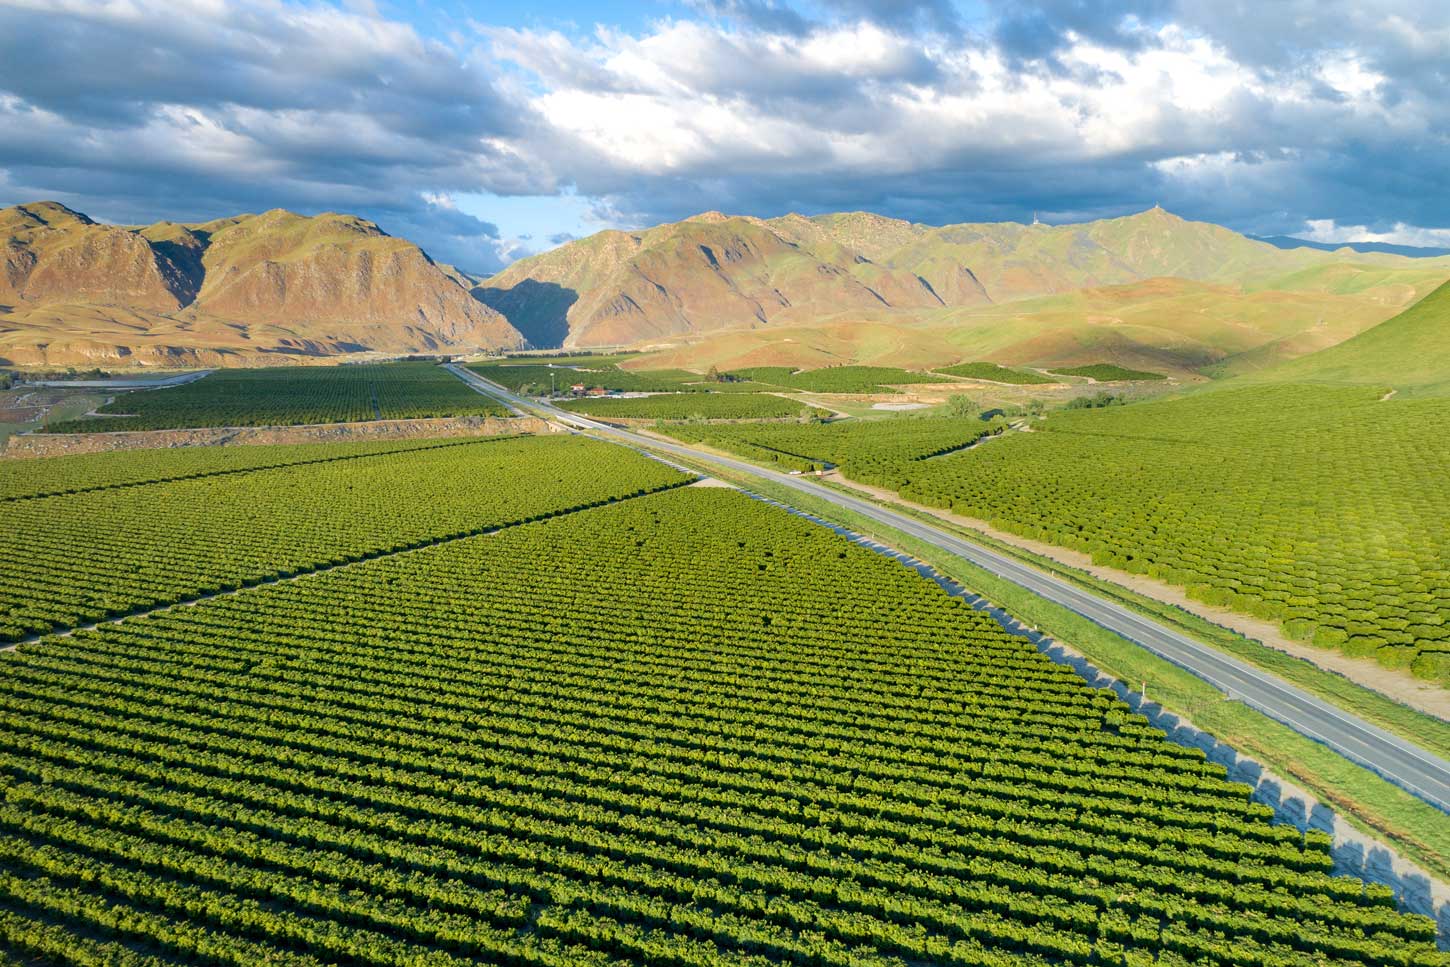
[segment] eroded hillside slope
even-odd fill
[[[0,280],[0,363],[51,366],[127,362],[163,365],[255,363],[293,356],[368,351],[388,353],[516,348],[524,341],[505,318],[472,296],[462,279],[407,240],[387,235],[375,223],[353,216],[333,214],[306,217],[280,210],[192,225],[163,222],[137,229],[103,225],[53,202],[0,210],[0,236],[5,238],[4,276]]]

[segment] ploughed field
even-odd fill
[[[220,370],[183,386],[125,393],[97,410],[98,415],[49,425],[48,432],[101,432],[223,426],[263,426],[462,416],[506,416],[505,408],[472,390],[451,374],[428,361],[334,366]]]
[[[102,561],[119,552],[122,524],[105,532],[107,517],[171,506],[201,534],[165,565],[173,597],[269,566],[280,573],[288,535],[306,535],[303,562],[346,561],[331,569],[23,645],[0,660],[0,962],[307,964],[1146,964],[1437,965],[1431,920],[1396,913],[1388,890],[1332,874],[1327,837],[1279,825],[1198,751],[1176,746],[1117,701],[909,569],[783,511],[728,490],[672,487],[691,479],[620,446],[551,437],[469,444],[277,467],[283,453],[193,479],[194,457],[174,470],[92,466],[63,473],[95,489],[113,468],[117,487],[0,503],[0,513],[45,505],[20,528],[78,573],[91,564],[72,520],[101,525]],[[166,540],[159,533],[129,563],[152,568]],[[131,535],[166,526],[160,511],[134,519]],[[115,506],[90,504],[136,493],[152,499]],[[359,541],[353,518],[383,521]],[[251,486],[195,496],[226,479]]]

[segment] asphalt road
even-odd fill
[[[738,460],[647,437],[541,403],[524,399],[460,367],[448,368],[479,391],[500,398],[512,408],[540,410],[559,423],[641,449],[670,453],[701,463],[725,467],[825,500],[931,544],[1058,604],[1195,674],[1229,696],[1329,747],[1442,810],[1450,813],[1450,763],[1274,676],[1176,632],[1166,626],[1072,584],[917,519],[805,480]]]
[[[98,380],[50,380],[28,381],[23,385],[53,388],[101,389],[149,389],[166,388],[183,385],[209,375],[213,370],[208,369],[167,377],[102,379]]]

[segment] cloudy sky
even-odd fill
[[[862,209],[934,224],[1041,217],[1053,223],[1123,214],[1154,205],[1258,234],[1450,246],[1450,4],[1440,0],[677,0],[463,3],[456,0],[350,0],[338,4],[235,0],[0,0],[0,205],[52,197],[106,221],[194,220],[275,207],[360,212],[440,257],[479,272],[599,228],[644,226],[709,209],[756,215]]]

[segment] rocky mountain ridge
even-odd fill
[[[775,326],[800,326],[815,320],[892,319],[908,324],[955,310],[984,307],[1166,277],[1254,289],[1275,287],[1283,280],[1346,261],[1346,252],[1278,248],[1213,224],[1188,221],[1157,207],[1135,215],[1071,225],[993,223],[929,226],[862,212],[764,219],[709,213],[638,232],[605,231],[515,263],[474,290],[482,300],[499,309],[536,345],[607,346]],[[1418,261],[1394,255],[1352,253],[1354,261],[1372,267],[1395,267]],[[1320,284],[1314,278],[1292,286]]]
[[[488,280],[434,262],[417,246],[355,216],[332,214],[305,217],[281,210],[192,224],[104,225],[52,201],[0,209],[0,366],[219,366],[321,361],[340,354],[490,351],[517,348],[644,346],[662,349],[655,360],[672,366],[821,365],[852,361],[915,367],[975,359],[1034,365],[1105,361],[1186,374],[1229,375],[1269,366],[1342,341],[1387,318],[1450,277],[1450,259],[1279,247],[1154,208],[1135,215],[1074,225],[996,223],[932,226],[861,212],[762,219],[713,212],[639,231],[604,231],[515,263]]]
[[[308,217],[280,210],[195,224],[164,222],[142,227],[105,226],[56,202],[40,202],[0,210],[0,238],[5,239],[0,288],[0,363],[46,366],[127,362],[159,365],[238,364],[355,352],[393,353],[511,349],[523,346],[523,339],[504,317],[473,296],[465,280],[448,267],[438,265],[413,243],[388,235],[367,219],[332,213]]]

